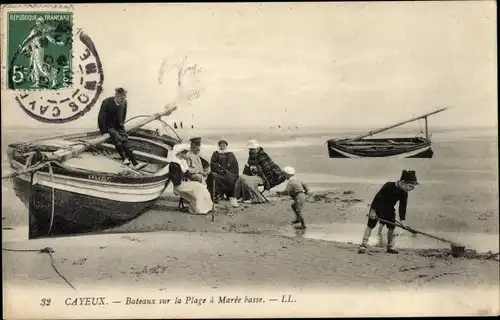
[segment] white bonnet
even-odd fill
[[[260,147],[259,143],[255,140],[251,139],[253,140],[249,140],[247,144],[248,149],[255,149]]]
[[[295,173],[295,169],[293,167],[287,166],[285,167],[284,167],[283,171],[288,174],[290,175],[294,175]]]

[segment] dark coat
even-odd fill
[[[211,194],[214,193],[220,195],[225,194],[231,197],[239,175],[239,165],[234,153],[228,152],[223,154],[216,151],[212,154],[211,161],[211,173],[207,180],[208,187]]]
[[[257,169],[257,174],[263,181],[265,190],[269,190],[278,185],[282,183],[286,180],[286,176],[279,166],[274,162],[264,150],[260,146],[255,153],[249,153],[248,165],[243,172],[244,174],[251,175],[255,175],[250,170],[248,166],[255,166]]]
[[[188,171],[184,172],[181,170],[181,166],[177,163],[176,162],[173,162],[169,163],[169,171],[168,176],[170,180],[173,184],[174,186],[178,186],[184,181],[189,181],[189,175],[190,175]]]
[[[125,131],[124,124],[126,118],[127,112],[127,103],[123,107],[117,105],[114,100],[114,97],[109,97],[102,102],[98,117],[98,126],[101,133],[102,134],[108,133],[109,129],[114,129],[118,131]]]
[[[221,175],[228,175],[238,177],[239,173],[239,167],[238,162],[233,152],[229,152],[222,154],[216,151],[212,154],[211,161],[211,171],[217,173]]]
[[[391,220],[395,217],[395,205],[399,200],[399,212],[400,220],[405,220],[407,207],[408,197],[408,193],[402,189],[398,187],[395,182],[386,182],[383,186],[377,193],[374,198],[371,204],[370,208],[374,210],[380,218],[384,219]]]

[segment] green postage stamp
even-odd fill
[[[31,12],[8,12],[8,33],[7,37],[8,55],[7,77],[8,88],[12,90],[32,90],[36,89],[55,90],[72,87],[72,46],[73,18],[71,12],[58,12],[35,11]]]

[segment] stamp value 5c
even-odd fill
[[[24,112],[32,118],[45,123],[66,123],[77,119],[88,113],[98,100],[103,89],[104,78],[102,64],[94,44],[90,37],[79,28],[74,28],[72,12],[62,11],[43,11],[21,12],[8,12],[8,33],[7,37],[8,61],[7,89],[13,91],[15,100]]]
[[[72,69],[73,21],[71,12],[47,12],[35,11],[33,12],[9,12],[8,17],[8,88],[12,90],[55,90],[72,87]]]

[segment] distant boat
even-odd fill
[[[183,127],[183,122],[181,120],[180,125],[181,130]]]
[[[327,141],[329,158],[370,158],[387,157],[410,158],[432,158],[434,153],[431,147],[431,143],[430,136],[428,132],[428,126],[427,117],[447,109],[446,107],[390,126],[375,130],[353,138],[341,139],[331,139]],[[420,119],[425,119],[425,137],[397,138],[363,139],[376,134],[400,126],[407,123],[419,120]]]
[[[176,122],[174,122],[174,129],[178,129],[178,127]]]

